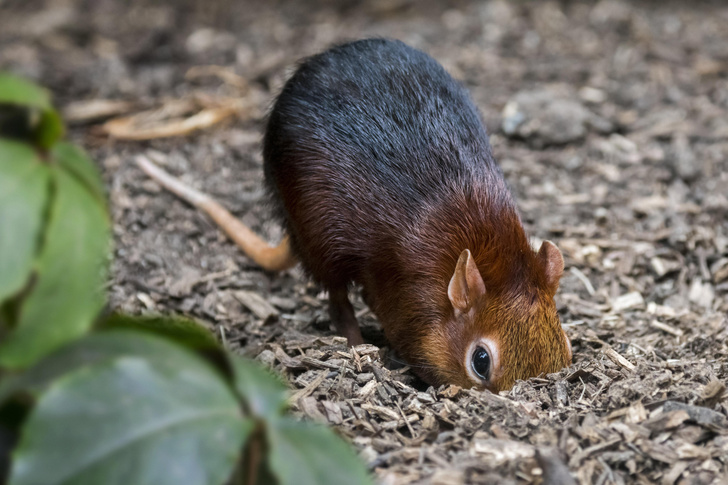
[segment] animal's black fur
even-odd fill
[[[479,114],[465,89],[458,83],[431,57],[396,40],[369,39],[342,45],[305,60],[284,87],[271,112],[264,141],[265,176],[269,189],[304,267],[318,282],[328,287],[361,279],[360,262],[374,259],[382,248],[409,243],[391,240],[394,233],[404,237],[419,230],[418,226],[425,214],[456,192],[468,193],[473,185],[486,184],[507,205],[512,205],[499,169],[492,157],[487,135]],[[312,244],[309,237],[304,244],[301,232],[310,230],[303,226],[313,226],[312,231],[326,234]]]

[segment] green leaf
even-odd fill
[[[288,392],[287,388],[278,377],[264,369],[254,362],[235,355],[229,355],[229,360],[233,369],[234,385],[239,395],[245,402],[250,413],[258,417],[271,420],[279,416],[286,407],[286,400]]]
[[[31,148],[21,143],[0,139],[0,303],[21,289],[27,282],[31,272],[42,229],[44,208],[46,204],[49,182],[48,167],[43,164]]]
[[[56,167],[52,167],[55,178],[55,196],[51,206],[44,244],[38,261],[38,276],[32,291],[23,304],[17,326],[0,346],[0,364],[10,368],[20,368],[27,367],[63,344],[83,334],[90,326],[104,303],[103,285],[106,277],[106,267],[109,245],[110,222],[104,209],[90,193],[74,178]]]
[[[48,91],[25,79],[5,72],[0,72],[0,103],[5,103],[28,106],[38,108],[45,111],[52,109],[50,95]]]
[[[64,128],[60,115],[52,108],[50,95],[48,91],[25,79],[6,73],[0,73],[0,104],[8,104],[26,107],[37,115],[30,117],[37,119],[37,123],[32,123],[33,140],[40,148],[47,149],[63,136]]]
[[[371,484],[372,482],[363,464],[354,453],[348,444],[326,427],[285,419],[281,419],[268,423],[267,434],[269,449],[269,468],[278,479],[280,485],[358,485]]]
[[[253,422],[243,418],[236,398],[220,377],[202,361],[186,351],[171,344],[160,341],[159,346],[168,347],[160,355],[119,357],[107,362],[79,369],[57,380],[42,396],[27,421],[14,457],[9,485],[167,485],[183,483],[187,485],[221,484],[230,476],[243,444],[253,429]]]
[[[41,118],[38,125],[35,130],[35,143],[41,148],[48,150],[59,140],[63,137],[65,130],[62,120],[58,112],[53,109],[42,112]]]
[[[212,333],[202,324],[192,319],[178,316],[133,316],[121,314],[113,314],[101,322],[101,329],[127,329],[147,332],[165,337],[185,347],[195,350],[222,349]]]
[[[32,367],[18,374],[10,374],[0,381],[0,406],[4,400],[18,392],[27,392],[36,397],[43,392],[56,379],[79,368],[92,366],[124,356],[130,357],[137,356],[149,359],[167,359],[170,352],[180,352],[177,347],[156,336],[130,330],[119,329],[95,333],[74,341],[52,353]]]
[[[79,147],[69,142],[60,142],[53,147],[52,154],[55,160],[64,168],[85,185],[87,189],[93,193],[102,204],[106,205],[106,196],[103,182],[97,168],[86,152]]]

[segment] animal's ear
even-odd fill
[[[482,277],[475,263],[469,250],[465,248],[460,255],[456,265],[454,273],[448,285],[448,296],[454,309],[462,313],[467,313],[472,307],[475,301],[484,295],[486,291]]]
[[[556,293],[559,285],[559,281],[563,273],[564,267],[564,262],[562,254],[555,244],[547,240],[542,243],[538,253],[538,258],[546,277],[547,284],[552,296]]]

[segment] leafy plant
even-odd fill
[[[16,77],[0,73],[0,482],[12,485],[153,484],[371,484],[365,469],[348,446],[327,427],[296,421],[285,414],[287,391],[281,380],[254,364],[221,348],[210,333],[193,320],[176,317],[99,316],[106,300],[101,289],[106,280],[110,243],[110,224],[101,180],[93,163],[81,149],[61,140],[64,127],[45,90]]]

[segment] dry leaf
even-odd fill
[[[103,129],[114,138],[128,140],[146,140],[186,135],[194,131],[204,129],[214,125],[236,113],[239,108],[232,106],[227,107],[209,108],[200,111],[193,115],[186,118],[174,118],[143,126],[140,121],[151,112],[146,112],[127,117],[113,119],[103,124]]]

